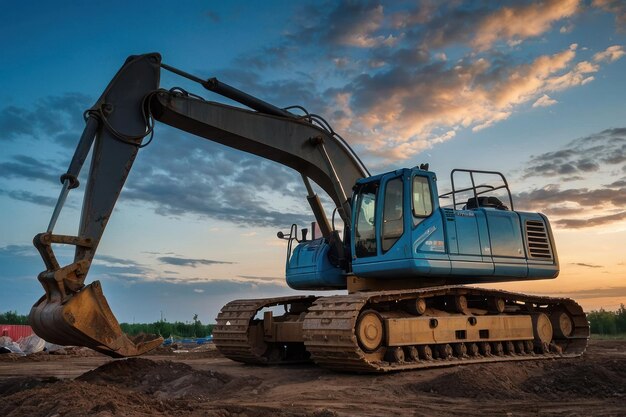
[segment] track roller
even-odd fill
[[[465,343],[455,343],[453,347],[454,351],[454,355],[459,358],[462,358],[467,357],[467,353],[468,351],[466,346]]]
[[[454,352],[452,346],[449,344],[443,344],[438,346],[438,348],[439,358],[442,359],[446,360],[452,358]]]
[[[427,345],[422,345],[417,347],[419,353],[419,357],[423,360],[424,360],[428,361],[433,360],[433,353],[431,348]]]
[[[405,348],[405,355],[406,359],[410,361],[417,362],[419,361],[419,354],[418,350],[416,346],[409,346]]]
[[[504,351],[503,344],[500,342],[494,342],[492,345],[492,351],[494,355],[498,356],[502,356],[504,355]]]
[[[405,361],[405,357],[404,350],[400,347],[391,347],[389,348],[388,348],[385,355],[385,359],[389,362],[396,363],[402,363]]]

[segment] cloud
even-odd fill
[[[156,135],[155,144],[148,147],[140,154],[141,161],[137,163],[125,186],[122,196],[123,200],[146,203],[152,206],[157,214],[168,216],[179,216],[192,215],[226,221],[244,226],[284,227],[294,223],[300,224],[310,222],[312,217],[304,203],[292,197],[306,195],[298,173],[275,163],[256,157],[198,138],[192,137],[161,128]]]
[[[571,265],[573,265],[590,268],[602,268],[602,266],[601,265],[597,265],[584,263],[571,263]]]
[[[292,33],[291,37],[298,42],[310,42],[329,43],[334,45],[367,48],[393,42],[393,37],[376,34],[383,22],[384,16],[383,5],[370,1],[343,1],[335,4],[333,8],[329,9],[327,4],[320,4],[308,8],[305,12],[301,26]],[[312,23],[309,19],[313,19]]]
[[[567,229],[575,229],[598,226],[601,226],[623,221],[626,217],[626,210],[615,214],[602,216],[598,216],[590,218],[584,219],[560,219],[555,222],[559,227]]]
[[[243,279],[247,281],[258,282],[256,283],[267,284],[274,284],[285,285],[285,278],[283,277],[274,277],[260,276],[242,275],[238,275],[238,277]]]
[[[593,0],[592,4],[594,7],[598,7],[610,13],[615,14],[615,20],[617,25],[619,29],[623,31],[626,26],[626,3],[622,0]]]
[[[626,217],[626,211],[621,211],[626,204],[626,187],[615,189],[601,189],[573,188],[561,190],[559,185],[549,185],[542,188],[520,193],[515,198],[517,209],[542,212],[552,217],[551,222],[559,228],[566,229],[576,229],[608,225],[622,222]]]
[[[530,192],[523,192],[518,195],[518,199],[524,202],[526,206],[528,203],[537,205],[564,202],[565,201],[573,202],[586,207],[599,207],[608,204],[618,207],[626,206],[626,188],[616,189],[601,189],[573,188],[561,190],[559,185],[549,185],[540,189],[536,189]]]
[[[342,2],[328,17],[329,26],[325,36],[328,41],[335,44],[360,47],[370,47],[382,44],[389,39],[383,36],[374,36],[375,31],[380,28],[382,21],[384,17],[382,5],[371,2]]]
[[[623,178],[612,183],[605,185],[605,187],[610,188],[621,188],[626,187],[626,178]]]
[[[557,294],[567,296],[576,299],[602,298],[605,297],[626,297],[626,286],[620,286],[616,287],[596,288],[554,293],[550,294]]]
[[[475,36],[470,42],[476,48],[480,50],[487,49],[496,42],[504,40],[513,41],[519,41],[540,35],[551,29],[552,23],[573,15],[579,10],[579,0],[553,0],[524,5],[524,4],[508,7],[504,7],[486,16],[478,22]]]
[[[222,261],[218,261],[205,259],[196,259],[179,257],[169,256],[159,257],[157,258],[160,262],[171,265],[180,266],[186,266],[195,268],[199,265],[204,265],[227,264],[233,264],[233,262]]]
[[[561,149],[540,154],[532,157],[525,165],[524,178],[535,177],[559,177],[563,180],[574,175],[586,176],[592,172],[596,172],[603,166],[616,165],[626,162],[626,128],[614,128],[571,141]]]
[[[18,137],[26,135],[34,139],[51,138],[64,145],[68,145],[65,134],[69,131],[76,131],[84,128],[83,112],[91,106],[93,100],[84,94],[71,92],[56,96],[50,96],[37,100],[32,109],[14,106],[8,106],[0,109],[0,141],[12,141]],[[74,143],[78,141],[79,136],[75,136]]]
[[[52,197],[36,194],[29,191],[21,190],[6,190],[0,188],[0,195],[5,195],[10,198],[16,200],[31,203],[38,205],[48,207],[52,207],[56,205],[57,199]]]
[[[131,265],[136,266],[137,262],[129,259],[120,258],[108,255],[98,254],[94,259],[94,263],[111,264],[127,265]]]
[[[539,56],[531,62],[514,65],[503,61],[468,57],[452,65],[442,62],[434,62],[417,67],[389,64],[387,70],[371,74],[361,74],[336,94],[337,105],[335,116],[348,130],[353,140],[359,141],[371,154],[381,156],[387,155],[389,159],[405,159],[453,136],[442,136],[442,132],[468,127],[478,131],[508,118],[517,107],[528,102],[550,103],[545,99],[538,98],[553,92],[557,92],[588,82],[590,74],[598,71],[599,67],[586,61],[575,62],[577,45],[573,45],[565,50],[552,55]]]
[[[626,187],[617,189],[601,189],[573,188],[561,190],[559,185],[549,185],[542,188],[520,193],[515,198],[517,209],[542,212],[551,216],[551,223],[561,229],[576,229],[600,226],[622,222],[626,217],[626,211],[621,211],[626,204]]]
[[[555,104],[559,102],[558,101],[551,98],[546,94],[545,94],[535,101],[532,105],[533,108],[538,107],[547,107]]]
[[[626,212],[622,210],[626,205],[626,178],[617,178],[610,184],[593,183],[590,178],[605,178],[614,174],[614,169],[626,162],[626,128],[612,128],[572,141],[560,149],[533,156],[525,164],[526,168],[523,174],[524,179],[535,177],[553,179],[561,184],[550,184],[516,194],[516,208],[542,212],[552,216],[551,222],[559,228],[575,229],[621,223],[626,219]],[[576,181],[580,181],[584,186],[576,187]],[[562,187],[565,182],[572,184],[568,187]]]
[[[22,201],[46,207],[53,207],[57,201],[56,197],[36,193],[32,191],[33,181],[43,181],[50,184],[54,184],[57,188],[53,188],[56,192],[60,187],[59,175],[61,171],[57,169],[53,168],[53,164],[43,159],[39,160],[29,156],[23,155],[13,155],[7,160],[0,162],[0,179],[12,180],[17,179],[24,179],[28,181],[28,189],[6,189],[0,188],[0,194],[5,195],[10,198],[18,201]],[[14,187],[16,186],[11,180],[10,184]]]
[[[155,275],[155,271],[151,268],[147,266],[130,259],[126,259],[98,253],[95,257],[90,269],[89,276],[93,279],[98,279],[105,278],[118,280],[127,283],[132,283],[147,280],[151,280]]]
[[[615,45],[609,47],[604,51],[597,53],[593,56],[593,60],[597,62],[605,61],[609,62],[613,62],[623,57],[626,53],[623,46],[619,45]]]
[[[274,163],[198,138],[194,138],[160,125],[154,143],[141,152],[122,194],[122,200],[145,203],[153,206],[157,214],[168,216],[194,215],[222,220],[248,226],[284,227],[294,223],[302,224],[310,222],[312,217],[301,200],[294,200],[293,194],[304,195],[304,189],[300,178],[294,171]],[[62,164],[24,155],[14,155],[0,162],[0,177],[8,180],[21,179],[30,181],[39,180],[58,185]],[[1,193],[10,198],[50,207],[57,203],[54,197],[33,193],[31,182],[26,190],[2,189]],[[64,100],[48,99],[53,103],[65,103]],[[264,196],[268,193],[272,194],[269,200]]]
[[[32,258],[36,258],[39,256],[36,250],[33,245],[8,245],[6,246],[0,247],[0,257],[4,257],[8,259],[14,256],[17,258],[25,257]]]
[[[508,118],[524,105],[545,106],[557,102],[557,93],[593,82],[595,76],[619,51],[608,48],[599,60],[583,60],[578,57],[578,45],[540,55],[531,50],[524,54],[518,53],[520,42],[548,34],[561,21],[563,26],[571,27],[570,19],[587,10],[579,0],[552,0],[539,2],[514,2],[504,6],[486,2],[419,2],[406,10],[373,2],[343,2],[300,6],[283,38],[260,51],[240,56],[233,68],[221,70],[230,79],[241,81],[244,89],[278,104],[306,103],[308,108],[327,116],[337,131],[342,132],[365,158],[367,163],[379,166],[391,160],[403,160],[453,137],[463,128],[478,132]],[[276,80],[277,67],[287,71],[292,78]],[[264,76],[257,69],[271,70]]]
[[[0,162],[0,178],[12,179],[17,178],[22,178],[32,180],[43,180],[47,182],[55,183],[60,185],[60,170],[53,167],[51,163],[25,155],[15,155],[6,161]]]
[[[409,24],[425,23],[425,28],[417,31],[427,47],[443,47],[452,44],[466,44],[479,51],[483,51],[500,42],[506,42],[512,46],[518,45],[525,39],[537,37],[550,30],[554,23],[574,15],[579,11],[579,0],[552,0],[527,4],[521,3],[498,8],[494,8],[493,4],[467,3],[453,3],[441,5],[436,11],[419,8],[408,18],[403,21]],[[404,27],[409,25],[398,25]]]

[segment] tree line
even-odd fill
[[[140,334],[157,334],[167,338],[171,336],[176,338],[201,337],[205,337],[212,334],[213,324],[202,324],[196,313],[193,317],[193,321],[186,323],[178,321],[174,322],[168,322],[164,320],[151,323],[121,323],[120,325],[123,331],[132,336]],[[0,324],[29,325],[28,316],[19,314],[15,311],[9,311],[4,313],[0,313]]]
[[[619,309],[616,311],[607,311],[603,309],[587,313],[587,317],[590,323],[591,329],[591,333],[595,334],[610,335],[622,334],[626,333],[626,309],[624,304],[621,304]]]
[[[132,336],[140,334],[157,334],[165,338],[172,337],[186,338],[191,337],[205,337],[212,334],[213,324],[204,325],[195,315],[192,323],[185,323],[178,321],[170,323],[164,320],[151,323],[121,323],[120,326],[124,332]]]
[[[205,337],[212,334],[213,324],[202,324],[196,313],[193,317],[193,321],[186,323],[178,321],[174,322],[169,322],[165,320],[157,321],[153,323],[121,323],[121,327],[123,331],[132,336],[144,333],[147,334],[157,334],[166,338],[171,337]],[[603,309],[592,311],[586,315],[590,323],[592,334],[612,335],[619,334],[626,334],[626,307],[622,303],[620,307],[617,311],[607,311]],[[14,311],[9,311],[4,313],[0,313],[0,324],[11,324],[28,325],[28,316],[20,315]]]

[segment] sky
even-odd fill
[[[0,311],[14,310],[24,315],[44,292],[36,277],[45,267],[31,243],[33,236],[46,230],[60,189],[59,176],[66,170],[84,125],[81,113],[92,105],[128,55],[160,51],[164,62],[203,78],[214,77],[283,108],[298,104],[323,117],[351,144],[373,174],[427,162],[437,174],[440,194],[449,190],[449,174],[453,167],[502,171],[510,182],[516,209],[543,212],[551,219],[562,270],[558,279],[495,284],[491,287],[527,293],[575,298],[586,309],[616,309],[626,301],[626,5],[620,0],[486,1],[420,1],[381,2],[322,1],[208,2],[11,2],[4,5],[0,38]],[[87,281],[100,280],[112,310],[122,322],[191,321],[195,313],[204,324],[213,322],[221,306],[230,300],[294,294],[284,283],[286,248],[275,232],[312,221],[300,176],[291,169],[158,124],[153,143],[141,150],[103,237]],[[71,192],[54,233],[77,234],[83,187]],[[180,86],[213,101],[229,102],[171,74],[162,73],[162,88]],[[61,261],[71,263],[71,248],[57,247]],[[85,183],[87,166],[79,178]]]

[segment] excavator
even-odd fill
[[[212,334],[218,350],[228,358],[244,363],[270,365],[312,361],[333,371],[371,373],[476,363],[576,357],[585,352],[590,328],[581,306],[571,299],[521,294],[466,285],[555,278],[559,272],[559,262],[550,223],[544,214],[515,211],[507,180],[498,172],[455,168],[450,175],[451,191],[439,195],[436,176],[425,163],[372,176],[350,146],[324,119],[299,106],[279,108],[213,78],[203,79],[163,63],[158,52],[129,57],[93,106],[84,113],[86,124],[66,173],[61,176],[62,189],[46,232],[36,235],[33,242],[47,268],[37,276],[46,293],[31,308],[29,318],[35,333],[55,344],[85,346],[112,357],[138,356],[162,344],[160,336],[129,337],[122,331],[105,298],[100,281],[84,283],[105,228],[139,150],[151,141],[155,120],[208,140],[277,162],[300,173],[314,219],[311,230],[292,225],[288,233],[278,232],[278,238],[287,240],[286,281],[291,289],[313,292],[348,290],[336,296],[298,295],[274,298],[235,300],[222,307]],[[52,232],[70,190],[79,187],[78,175],[91,150],[92,154],[77,236],[56,235]],[[183,77],[243,106],[233,106],[213,102],[179,88],[159,88],[161,70]],[[75,245],[74,262],[61,266],[55,257],[53,244]],[[334,207],[331,219],[313,185],[327,194]]]

